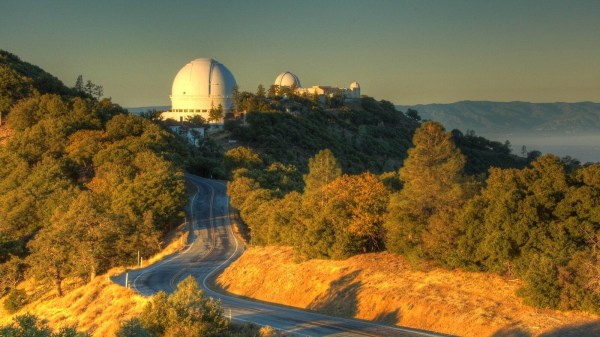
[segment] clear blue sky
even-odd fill
[[[463,100],[525,101],[546,102],[600,101],[600,1],[503,0],[499,1],[370,1],[366,0],[324,1],[111,1],[60,1],[0,0],[0,47],[52,73],[71,87],[79,74],[104,87],[105,96],[126,107],[170,104],[169,97],[173,78],[180,68],[192,59],[212,56],[231,70],[242,90],[255,91],[258,84],[271,85],[278,73],[287,70],[297,73],[304,87],[317,84],[344,86],[355,80],[361,84],[363,93],[398,104],[441,103]]]

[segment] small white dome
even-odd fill
[[[359,89],[360,87],[360,86],[358,82],[355,81],[351,83],[349,88],[352,89],[356,89],[354,88]]]
[[[282,87],[290,87],[295,86],[296,88],[300,88],[301,86],[299,78],[294,74],[288,71],[287,71],[278,75],[275,81],[274,85]]]

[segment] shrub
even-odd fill
[[[4,302],[4,308],[10,313],[15,313],[24,306],[27,302],[27,295],[25,291],[20,289],[13,289],[6,298]]]

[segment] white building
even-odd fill
[[[303,88],[300,83],[298,76],[288,71],[286,71],[278,75],[273,84],[278,87],[295,87],[297,94],[301,95],[305,93],[309,95],[314,95],[315,93],[320,96],[325,96],[332,97],[338,95],[347,99],[359,99],[361,94],[360,91],[360,85],[356,82],[352,82],[348,88],[335,87],[331,86],[323,86],[319,85]]]
[[[288,71],[287,71],[280,74],[276,77],[274,85],[278,86],[279,87],[291,87],[300,88],[301,86],[299,78],[294,74]]]
[[[209,117],[209,110],[221,107],[223,111],[223,116],[229,112],[233,112],[232,91],[236,85],[236,81],[232,73],[222,64],[213,59],[205,58],[200,58],[192,61],[184,66],[176,75],[172,86],[171,101],[172,105],[171,110],[161,114],[164,119],[172,119],[176,121],[184,121],[189,116],[199,115],[208,121]],[[215,122],[222,123],[222,120]]]

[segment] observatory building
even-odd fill
[[[172,90],[170,97],[172,105],[171,110],[162,113],[163,119],[172,119],[176,121],[185,121],[188,116],[201,115],[205,120],[209,120],[209,110],[221,108],[223,112],[223,116],[228,113],[233,111],[232,92],[236,85],[236,81],[233,75],[227,67],[213,59],[207,58],[200,58],[192,61],[187,64],[178,72],[173,81]],[[221,123],[224,121],[221,120],[212,122]]]
[[[275,85],[279,87],[289,87],[300,88],[301,86],[299,78],[294,74],[288,71],[280,73],[275,80],[274,86]]]
[[[348,88],[343,88],[339,87],[318,85],[310,87],[303,88],[300,83],[299,77],[289,71],[285,71],[278,75],[275,80],[274,84],[277,88],[281,88],[285,87],[290,88],[295,88],[296,93],[299,95],[305,94],[310,95],[316,94],[322,97],[328,97],[339,96],[345,99],[360,99],[360,85],[356,82],[352,82]]]

